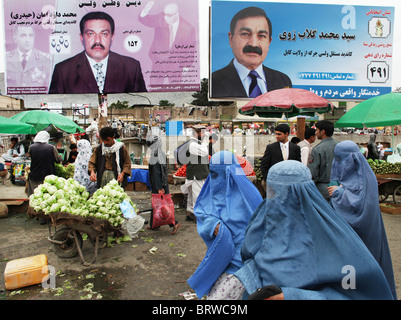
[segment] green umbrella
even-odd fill
[[[335,123],[335,127],[340,128],[350,127],[359,128],[368,127],[389,126],[401,124],[401,93],[397,92],[393,92],[368,99],[358,104],[345,114]]]
[[[60,114],[54,112],[37,110],[32,110],[30,111],[25,111],[17,114],[10,119],[12,119],[27,123],[33,125],[37,132],[41,131],[45,129],[50,125],[52,125],[57,128],[68,133],[85,132],[82,128],[74,122],[66,117]]]
[[[36,134],[36,131],[33,126],[16,120],[0,116],[0,134]]]

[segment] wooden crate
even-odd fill
[[[134,191],[134,182],[128,182],[125,188],[125,191]]]
[[[139,181],[135,181],[134,183],[134,187],[135,191],[147,191],[149,190],[146,184],[146,183],[141,182]]]
[[[385,202],[387,203],[380,203],[380,207],[381,211],[382,212],[395,215],[400,214],[401,214],[401,205],[393,204],[395,203],[391,203]]]

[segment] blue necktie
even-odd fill
[[[262,93],[258,85],[257,80],[258,75],[256,71],[255,70],[251,70],[249,74],[249,77],[251,77],[252,81],[249,88],[249,97],[253,98],[258,96],[262,94]]]

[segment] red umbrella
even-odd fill
[[[334,105],[326,99],[321,97],[310,91],[296,88],[285,88],[268,92],[257,97],[245,104],[239,111],[242,114],[252,116],[256,114],[262,117],[282,117],[283,113],[288,117],[296,116],[300,114],[313,116],[315,112],[324,113],[332,110]]]

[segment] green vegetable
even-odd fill
[[[74,215],[78,215],[84,217],[93,217],[107,220],[115,227],[121,225],[125,220],[119,205],[127,199],[137,213],[139,211],[130,198],[119,185],[117,181],[113,180],[102,188],[97,190],[90,199],[89,194],[86,190],[87,189],[72,178],[67,179],[53,175],[49,175],[44,179],[44,183],[38,186],[30,197],[29,204],[37,212],[42,211],[46,214],[54,212],[66,212]]]

